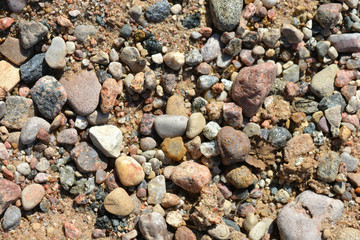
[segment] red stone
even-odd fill
[[[340,88],[348,85],[351,81],[355,79],[357,75],[356,71],[352,70],[341,70],[337,73],[335,81],[335,86]]]
[[[268,62],[269,63],[264,63],[250,67],[246,67],[241,70],[235,80],[232,87],[231,95],[235,103],[242,108],[244,115],[248,117],[253,117],[261,106],[269,92],[271,87],[275,80],[277,72],[277,68],[275,64]]]
[[[243,18],[247,20],[251,19],[255,14],[256,12],[256,7],[253,3],[249,3],[243,10],[242,15]]]
[[[84,205],[88,203],[88,200],[85,194],[78,194],[80,195],[76,196],[74,200],[76,204],[80,205]]]
[[[358,115],[350,115],[346,113],[342,113],[342,121],[345,122],[353,124],[355,127],[359,127],[359,120],[357,116]]]
[[[94,229],[92,233],[92,236],[95,238],[105,238],[106,236],[106,234],[105,229]]]
[[[7,168],[3,169],[3,173],[2,171],[4,177],[9,180],[11,181],[14,180],[14,174],[8,169]]]
[[[109,78],[105,80],[102,86],[101,93],[101,101],[100,108],[103,113],[109,113],[113,108],[115,104],[117,96],[121,92],[119,88],[119,84],[116,80],[112,78]]]
[[[226,123],[230,126],[236,128],[240,128],[243,122],[242,109],[242,108],[231,102],[232,103],[224,103],[223,106],[223,116]]]
[[[352,96],[355,96],[357,87],[352,85],[348,85],[341,88],[341,94],[343,95],[347,102],[349,102]]]
[[[210,37],[212,33],[212,28],[208,27],[204,27],[200,29],[199,32],[201,34],[205,37]]]
[[[13,22],[14,24],[14,20],[12,18],[6,17],[1,19],[0,20],[0,30],[5,30],[9,28],[12,24]]]
[[[80,233],[82,232],[78,229],[72,224],[68,222],[65,222],[64,224],[64,228],[66,237],[70,238],[71,239],[76,239],[80,237],[82,233]]]
[[[249,66],[253,65],[254,61],[255,63],[256,57],[257,56],[253,55],[252,50],[244,49],[242,50],[241,50],[240,54],[240,58],[243,63],[248,66]]]
[[[15,183],[5,179],[0,179],[0,215],[6,210],[9,205],[13,203],[19,198],[21,193],[21,189],[19,185],[15,184]]]
[[[47,144],[49,143],[51,139],[50,135],[44,128],[40,128],[36,136],[38,140],[42,141],[43,143]]]

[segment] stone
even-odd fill
[[[273,222],[273,219],[268,218],[264,218],[263,220],[258,223],[250,230],[249,235],[249,239],[252,240],[259,240],[263,238],[268,232]]]
[[[201,54],[198,49],[191,49],[185,56],[185,61],[187,65],[193,67],[199,64],[203,61],[203,58]]]
[[[147,136],[152,134],[154,128],[155,116],[152,114],[150,114],[144,113],[140,123],[139,128],[140,133]]]
[[[39,22],[33,21],[27,22],[29,21],[25,21],[21,20],[19,24],[20,35],[20,39],[22,46],[24,49],[28,49],[34,46],[46,36],[48,32],[48,28],[43,24]]]
[[[172,69],[175,70],[180,70],[181,68],[185,63],[185,57],[183,53],[177,52],[170,52],[166,54],[165,55],[163,59],[166,65]]]
[[[67,100],[67,95],[64,88],[54,77],[50,76],[44,76],[38,80],[31,90],[31,96],[35,105],[41,114],[46,118],[51,120],[55,118],[60,112]]]
[[[37,135],[37,134],[41,128],[48,132],[50,131],[50,123],[43,119],[38,117],[31,117],[33,118],[28,119],[24,125],[21,130],[20,138],[20,142],[25,145],[29,145],[35,142]]]
[[[76,117],[74,126],[79,129],[82,130],[86,129],[86,128],[88,125],[87,119],[83,116],[77,115]]]
[[[174,115],[160,115],[155,118],[154,126],[157,133],[161,138],[170,138],[184,135],[185,132],[187,127],[188,120],[189,119],[184,116]]]
[[[58,133],[57,137],[56,139],[58,144],[71,145],[75,145],[78,141],[78,136],[77,132],[75,128],[68,128],[70,129],[65,129]]]
[[[330,151],[325,153],[321,153],[318,160],[317,177],[321,180],[329,183],[335,181],[338,171],[341,160],[339,156],[336,152]]]
[[[342,5],[337,3],[327,3],[329,4],[324,4],[320,5],[317,11],[315,19],[319,22],[322,27],[326,29],[333,29],[337,24],[339,22],[342,8]]]
[[[199,193],[203,187],[209,183],[211,179],[211,174],[209,170],[206,166],[193,162],[189,161],[186,161],[175,167],[171,176],[172,181],[177,185],[188,191],[192,193]]]
[[[150,204],[160,204],[164,198],[166,193],[166,187],[165,178],[163,175],[159,175],[149,181],[147,189],[148,191],[148,197],[147,202]]]
[[[357,169],[357,168],[359,161],[358,159],[352,156],[348,153],[346,152],[344,152],[340,154],[341,162],[344,162],[346,164],[347,170],[348,172],[352,172]]]
[[[287,41],[291,44],[296,44],[300,43],[303,40],[304,36],[304,35],[301,30],[300,30],[294,26],[290,24],[284,24],[281,29],[282,34],[286,37]]]
[[[38,184],[30,184],[24,188],[21,194],[21,196],[22,208],[26,211],[32,210],[34,208],[39,204],[45,195],[45,190],[42,185]]]
[[[286,144],[288,140],[290,140],[292,137],[291,133],[285,128],[281,127],[275,127],[271,129],[268,134],[268,140],[274,147],[281,148],[285,147]]]
[[[141,72],[144,70],[146,63],[146,61],[145,60],[141,58],[140,54],[137,48],[133,47],[127,47],[123,48],[120,54],[120,58],[122,62],[126,64],[131,70],[132,72],[136,73]]]
[[[354,228],[346,227],[345,228],[341,228],[338,233],[336,239],[339,240],[355,240],[360,238],[360,230]]]
[[[337,73],[335,81],[335,86],[341,88],[347,86],[350,82],[356,78],[356,71],[352,70],[341,70]]]
[[[280,211],[277,218],[277,224],[279,229],[280,235],[282,239],[321,239],[321,223],[327,219],[334,222],[340,218],[344,205],[340,200],[330,198],[326,196],[314,193],[310,191],[304,191],[295,198],[295,200],[289,203],[284,207]]]
[[[175,228],[181,227],[179,226],[185,225],[185,223],[180,212],[176,211],[169,211],[166,216],[166,220],[167,224]]]
[[[191,139],[199,135],[203,130],[206,124],[206,120],[203,115],[204,114],[197,112],[199,113],[194,113],[190,115],[186,131],[186,137],[191,138]]]
[[[174,138],[165,138],[161,145],[161,147],[166,156],[170,158],[175,161],[180,161],[185,155],[187,151],[185,147],[183,142],[182,137],[176,137]]]
[[[221,1],[217,0],[212,0],[209,2],[210,6],[210,11],[213,23],[214,23],[215,27],[221,31],[230,31],[237,27],[239,23],[243,6],[243,1],[241,0],[232,1],[230,0]]]
[[[180,204],[181,202],[180,198],[175,194],[169,193],[165,193],[165,195],[161,203],[162,207],[167,208],[175,206]]]
[[[188,152],[192,158],[193,159],[195,160],[200,158],[202,155],[202,154],[200,150],[201,142],[201,138],[198,136],[194,138],[186,143],[185,146],[186,147]]]
[[[221,53],[220,35],[216,34],[213,34],[202,47],[201,50],[201,54],[205,62],[209,62],[217,58]]]
[[[22,65],[24,62],[32,56],[33,52],[32,48],[30,49],[24,49],[21,45],[19,39],[11,37],[8,37],[5,41],[0,47],[0,53],[5,57],[11,62],[18,66]]]
[[[241,162],[245,160],[249,153],[251,148],[249,139],[244,133],[229,126],[225,126],[218,132],[217,139],[219,149],[222,159],[222,163],[227,166],[236,163]]]
[[[353,184],[356,187],[360,187],[360,174],[358,173],[348,173],[347,176],[349,180],[349,182]]]
[[[247,188],[253,184],[255,179],[254,178],[251,171],[246,166],[242,166],[232,170],[226,174],[226,180],[234,186],[239,189]]]
[[[65,235],[67,238],[74,239],[78,239],[80,236],[81,238],[82,232],[72,224],[68,222],[64,222],[64,229]]]
[[[290,67],[284,70],[283,73],[283,77],[284,81],[291,82],[295,82],[299,81],[300,73],[300,69],[298,65],[296,64],[295,64]]]
[[[68,102],[75,112],[82,116],[86,116],[94,112],[99,103],[99,99],[101,88],[101,86],[95,73],[96,72],[83,70],[72,75],[67,77],[62,77],[59,82],[64,87],[66,92],[68,96]]]
[[[147,240],[151,240],[155,239],[162,240],[169,240],[168,236],[167,225],[165,220],[161,214],[157,212],[151,212],[149,213],[143,213],[139,218],[139,223],[138,221],[140,231],[143,237]]]
[[[107,168],[107,164],[100,159],[97,152],[96,152],[92,146],[91,146],[86,142],[81,142],[75,147],[71,150],[70,155],[76,164],[77,167],[79,171],[84,173],[91,172],[95,172],[99,169],[105,169]]]
[[[90,61],[98,64],[104,65],[108,65],[110,63],[109,56],[108,54],[102,51],[99,52],[95,55],[90,58]]]
[[[224,103],[223,106],[223,116],[226,123],[230,126],[236,129],[239,129],[242,125],[243,121],[242,108],[236,105],[235,103],[231,102],[229,103]]]
[[[211,121],[209,122],[208,122],[206,126],[205,126],[203,130],[203,134],[208,140],[212,140],[216,139],[217,135],[221,128],[219,124],[217,122]]]
[[[95,110],[94,112],[87,116],[87,121],[92,125],[102,125],[107,123],[110,118],[111,115],[109,114],[105,114],[98,110]]]
[[[324,111],[325,115],[325,116],[327,120],[330,124],[331,125],[335,127],[339,127],[341,122],[341,106],[339,105],[336,106],[331,108],[329,108]]]
[[[65,41],[60,37],[56,37],[52,39],[50,47],[47,50],[45,56],[45,60],[49,67],[55,69],[63,69],[66,65],[66,63],[65,58],[67,54],[66,45]]]
[[[275,80],[277,71],[277,68],[275,64],[269,62],[241,69],[234,82],[231,91],[231,95],[235,103],[242,108],[243,114],[248,117],[251,117],[256,114],[256,113],[264,101],[269,92],[271,87]]]
[[[359,52],[360,50],[360,33],[346,33],[348,34],[332,35],[328,38],[328,39],[335,48],[339,53],[348,53]]]
[[[112,191],[105,197],[104,202],[104,206],[107,211],[112,214],[122,217],[127,216],[132,212],[134,211],[134,205],[130,197],[124,189],[120,187],[118,187]]]
[[[113,108],[115,104],[117,96],[122,92],[122,82],[118,83],[115,79],[111,78],[109,78],[104,81],[102,88],[100,92],[101,96],[100,108],[102,112],[102,113],[106,114],[110,112]]]
[[[215,84],[219,82],[219,78],[215,76],[211,75],[204,75],[200,76],[197,83],[197,87],[201,90],[205,90],[209,89]]]
[[[141,138],[140,141],[140,148],[144,151],[150,150],[154,149],[157,145],[157,144],[156,140],[151,137],[144,137],[146,138]]]
[[[6,100],[6,111],[5,115],[1,121],[1,124],[9,129],[14,129],[18,130],[22,128],[26,121],[30,118],[34,116],[34,111],[33,100],[22,97],[16,96],[9,96]]]
[[[88,38],[93,38],[97,39],[97,30],[95,26],[89,25],[79,25],[75,27],[74,32],[77,42],[81,43],[85,42]]]
[[[249,123],[244,127],[243,131],[249,138],[255,136],[260,136],[260,131],[261,133],[260,126],[258,124],[254,123]]]
[[[145,12],[145,16],[149,22],[157,23],[162,22],[165,20],[168,15],[170,15],[170,9],[171,7],[167,0],[161,0],[156,2],[147,8]]]
[[[14,206],[11,206],[6,210],[4,215],[3,217],[2,228],[5,230],[12,230],[19,226],[21,221],[21,211],[18,207]]]
[[[1,198],[0,205],[0,214],[2,214],[10,205],[11,204],[15,203],[15,201],[19,198],[21,194],[21,190],[20,186],[13,182],[5,179],[0,179],[0,200]]]
[[[101,126],[95,126],[90,128],[89,130],[89,134],[90,138],[95,146],[106,156],[115,158],[119,156],[122,146],[122,133],[119,128],[113,125],[105,125]]]
[[[185,106],[184,98],[180,95],[173,95],[167,100],[166,107],[166,114],[169,115],[183,115],[187,117],[189,116],[189,111]]]
[[[122,156],[115,160],[115,169],[118,177],[120,181],[124,186],[129,187],[135,186],[141,183],[145,176],[145,174],[142,167],[141,166],[136,160],[131,157],[126,156]]]
[[[45,76],[49,68],[45,60],[45,53],[40,53],[42,54],[37,54],[34,56],[28,61],[20,66],[20,72],[21,80],[28,84],[32,84],[38,80],[43,76]]]
[[[175,240],[196,240],[196,236],[192,231],[192,230],[185,226],[178,227],[175,233]]]
[[[338,66],[336,64],[332,64],[314,75],[310,83],[310,90],[317,96],[321,98],[332,95],[334,91],[334,84],[335,78],[339,70]]]
[[[20,75],[19,68],[16,67],[12,64],[4,60],[1,60],[0,63],[0,87],[7,92],[11,92],[20,81]]]
[[[7,4],[9,8],[12,12],[18,13],[22,12],[22,11],[26,6],[28,1],[26,0],[6,0]]]
[[[118,62],[111,62],[109,65],[109,71],[111,75],[112,75],[114,79],[119,80],[121,79],[123,75],[122,68],[122,64]]]

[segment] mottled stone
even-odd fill
[[[340,19],[341,12],[342,8],[342,5],[337,3],[327,3],[329,4],[324,4],[320,5],[317,11],[315,19],[319,22],[322,27],[326,29],[333,29],[336,25]]]
[[[60,132],[57,136],[57,143],[59,144],[63,144],[74,145],[78,140],[78,136],[77,132],[75,128],[68,128],[70,129],[65,129]]]
[[[242,112],[242,108],[238,106],[234,103],[224,103],[223,106],[223,116],[226,123],[230,126],[236,129],[240,128],[242,126],[243,120]]]
[[[33,21],[27,22],[29,21],[25,21],[21,20],[19,24],[20,34],[20,40],[22,45],[24,49],[28,49],[34,46],[35,45],[45,37],[48,32],[48,28],[43,24],[39,22]]]
[[[99,169],[106,169],[107,165],[107,164],[100,159],[97,152],[89,145],[85,142],[81,142],[81,143],[76,146],[76,147],[72,149],[70,154],[72,159],[74,160],[79,170],[80,171],[85,173],[90,172],[95,172]]]
[[[18,130],[22,128],[26,121],[30,118],[34,116],[34,110],[33,101],[30,99],[22,97],[16,96],[9,96],[6,101],[6,108],[7,110],[5,115],[1,122],[2,125],[10,129],[16,129]]]
[[[45,195],[45,190],[42,185],[38,184],[31,184],[24,188],[21,194],[21,196],[22,208],[26,211],[32,210],[34,208],[39,204]]]
[[[242,166],[237,168],[236,168],[227,173],[226,176],[227,181],[229,182],[237,188],[241,188],[240,189],[249,187],[251,185],[254,183],[254,178],[251,171],[246,166]]]
[[[50,124],[45,120],[41,118],[37,117],[33,117],[28,119],[22,128],[20,136],[20,140],[24,145],[28,145],[34,143],[37,137],[37,135],[40,129],[44,129],[47,132],[49,132],[50,128]]]
[[[101,100],[100,107],[101,111],[105,114],[110,112],[113,108],[115,104],[117,96],[122,92],[122,82],[118,83],[115,79],[111,78],[109,78],[104,81],[100,94],[101,94]]]
[[[164,150],[165,155],[172,159],[176,161],[180,161],[183,158],[187,151],[185,147],[183,142],[182,137],[177,137],[173,138],[165,138],[161,145],[163,152]]]
[[[14,203],[20,196],[21,194],[21,190],[20,186],[13,182],[5,179],[0,179],[0,214],[1,214],[8,208],[10,204]]]
[[[344,34],[336,35],[331,35],[328,39],[335,48],[339,53],[348,53],[359,52],[360,50],[360,33],[348,33]]]
[[[20,72],[21,78],[25,83],[30,84],[35,82],[41,78],[43,76],[45,76],[49,68],[45,60],[45,53],[40,53],[42,54],[37,54],[28,61],[20,66]]]
[[[217,0],[212,0],[208,3],[210,4],[210,9],[213,22],[216,27],[221,31],[230,31],[234,29],[239,23],[240,18],[242,9],[243,7],[243,0],[221,0],[223,1]]]

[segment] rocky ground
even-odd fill
[[[360,239],[360,174],[359,167],[360,69],[360,5],[358,0],[331,1],[221,0],[149,0],[145,1],[107,0],[5,0],[0,2],[0,193],[1,239],[144,239],[148,240],[269,239],[334,239],[345,240]]]

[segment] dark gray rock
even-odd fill
[[[341,111],[343,112],[346,106],[346,102],[345,100],[339,92],[336,93],[330,96],[323,97],[319,103],[318,108],[323,111],[328,110],[326,109],[332,108],[338,105],[341,105]]]
[[[19,27],[20,31],[20,40],[22,45],[24,49],[28,49],[32,47],[44,38],[48,32],[48,28],[43,24],[39,22],[33,21],[28,22],[26,21],[20,21]]]
[[[5,212],[3,219],[2,226],[4,230],[12,230],[14,229],[20,224],[21,220],[21,212],[19,208],[15,206],[10,206]]]
[[[285,128],[281,127],[273,127],[269,132],[268,139],[274,147],[282,148],[286,146],[287,141],[291,139],[292,137],[291,133]]]
[[[318,162],[317,175],[318,179],[319,179],[326,182],[331,182],[335,181],[338,171],[341,160],[339,156],[336,152],[331,151],[327,153],[323,153],[319,158]]]
[[[170,15],[170,9],[171,7],[167,0],[162,0],[153,4],[149,7],[146,9],[145,14],[146,17],[149,22],[159,23],[160,22],[164,21],[167,16]]]
[[[20,66],[20,70],[21,78],[25,83],[30,84],[35,82],[45,75],[49,68],[46,62],[47,61],[44,61],[45,57],[45,53],[40,53],[42,54],[38,54],[33,57],[28,61]]]

